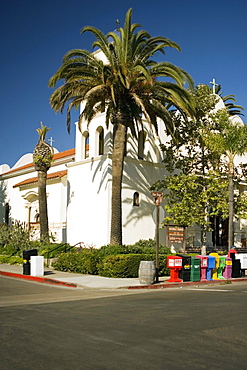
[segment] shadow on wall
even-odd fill
[[[8,225],[11,221],[10,216],[10,205],[8,201],[7,200],[7,186],[5,182],[3,180],[0,184],[0,222],[4,222]]]

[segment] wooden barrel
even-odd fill
[[[139,280],[140,284],[153,284],[155,280],[155,270],[156,272],[155,266],[155,262],[153,261],[141,261],[139,267]]]

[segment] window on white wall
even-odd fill
[[[89,134],[90,133],[86,132],[83,134],[84,140],[84,159],[88,158],[89,156]]]
[[[133,197],[133,206],[139,207],[140,201],[140,197],[138,192],[134,192]]]
[[[97,130],[98,136],[98,152],[97,154],[99,155],[103,155],[104,153],[104,130],[102,126],[100,126],[100,128],[99,126]]]

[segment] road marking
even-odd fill
[[[235,290],[220,289],[210,289],[204,288],[206,289],[202,288],[189,288],[185,290],[200,291],[207,291],[222,292],[232,292]]]

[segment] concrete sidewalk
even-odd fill
[[[141,285],[138,278],[110,278],[94,275],[85,275],[73,273],[57,271],[51,268],[45,268],[44,276],[38,276],[38,277],[27,275],[23,275],[23,270],[22,266],[11,265],[5,264],[0,264],[0,275],[13,277],[23,279],[52,284],[68,286],[75,287],[79,286],[84,287],[104,289],[111,289],[126,288],[133,287]]]
[[[159,282],[151,285],[144,285],[139,283],[139,278],[110,278],[94,275],[85,275],[73,273],[57,271],[50,268],[45,268],[44,276],[37,276],[23,275],[23,270],[22,266],[4,264],[0,264],[0,275],[5,276],[50,284],[70,287],[74,288],[79,287],[84,287],[102,289],[117,289],[121,288],[130,289],[161,289],[168,288],[192,286],[218,284],[222,284],[230,282],[247,281],[247,276],[245,277],[226,280],[217,280],[193,282],[176,282],[174,283],[166,281],[170,278],[168,276],[159,278]]]

